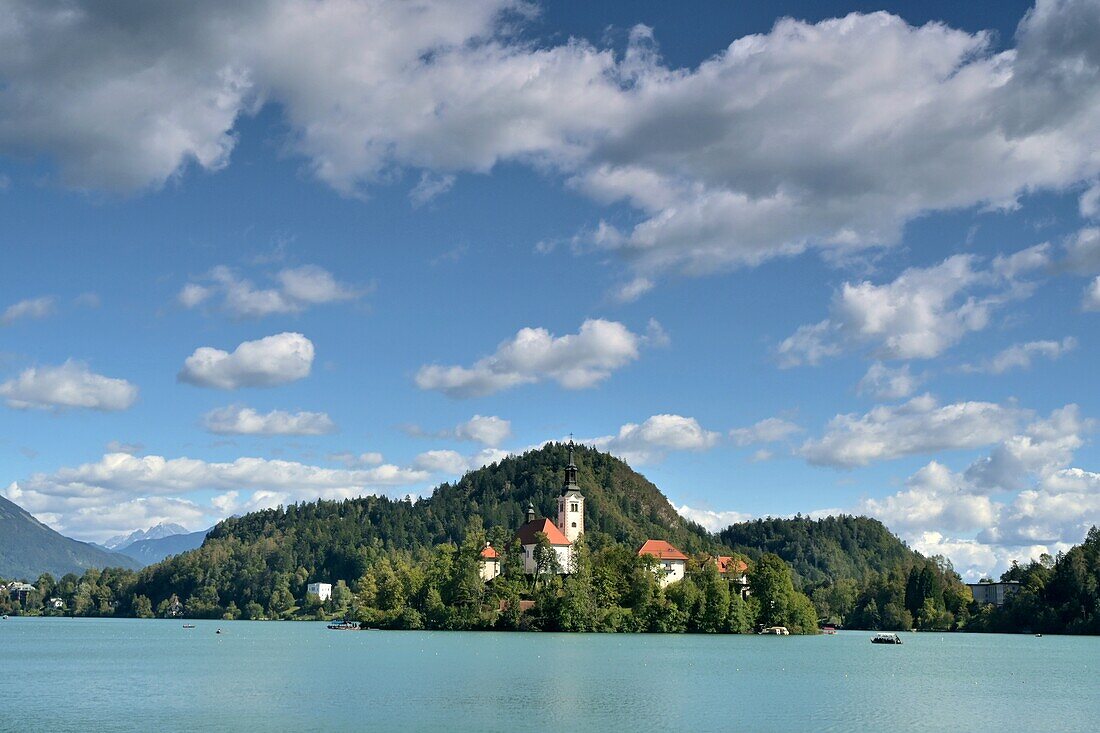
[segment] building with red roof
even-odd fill
[[[658,573],[658,580],[662,587],[683,579],[686,571],[687,556],[665,540],[648,539],[638,550],[638,556],[649,556],[654,558],[659,562]]]
[[[556,524],[549,519],[537,517],[533,504],[529,503],[526,512],[525,523],[518,529],[516,538],[523,550],[524,572],[534,574],[537,569],[535,551],[540,533],[545,535],[556,554],[560,573],[567,574],[571,571],[572,545],[584,532],[584,497],[579,488],[578,471],[574,458],[574,447],[571,440],[569,447],[569,459],[565,472],[564,482],[558,500],[558,519]]]
[[[481,579],[487,582],[492,580],[501,574],[500,559],[496,551],[489,542],[480,553],[479,562],[479,571]]]

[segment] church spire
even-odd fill
[[[565,470],[565,481],[563,487],[563,493],[570,490],[574,490],[578,488],[577,475],[577,467],[574,458],[574,444],[571,438],[569,445],[569,459],[568,464]]]

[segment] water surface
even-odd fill
[[[396,731],[744,731],[1100,731],[1100,638],[906,633],[902,647],[871,645],[869,632],[843,632],[835,636],[797,637],[466,633],[458,632],[335,632],[318,623],[196,622],[196,630],[183,629],[181,621],[11,618],[0,623],[0,731],[72,731]]]

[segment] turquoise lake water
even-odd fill
[[[319,623],[195,622],[197,629],[184,630],[180,621],[11,618],[0,623],[0,730],[5,731],[481,731],[947,731],[973,733],[981,731],[1100,731],[1100,638],[905,633],[902,647],[871,645],[869,632],[842,632],[835,636],[789,637],[465,633],[453,632],[336,632]]]

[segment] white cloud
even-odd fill
[[[1081,194],[1079,201],[1079,210],[1080,214],[1083,218],[1090,219],[1100,218],[1100,183],[1094,183]]]
[[[1097,276],[1087,287],[1084,293],[1082,304],[1082,308],[1087,311],[1100,311],[1100,276]]]
[[[932,395],[922,395],[896,406],[879,405],[863,415],[841,414],[831,419],[822,438],[807,440],[799,451],[810,463],[848,468],[909,455],[925,454],[938,451],[976,448],[994,443],[1010,435],[1025,413],[1018,408],[986,402],[962,402],[941,406]]]
[[[123,379],[111,378],[91,372],[86,364],[71,359],[59,366],[44,366],[25,369],[19,376],[0,384],[0,396],[4,397],[8,406],[18,409],[55,409],[82,408],[106,411],[116,411],[128,409],[137,399],[138,387]]]
[[[290,461],[243,457],[231,462],[210,462],[185,457],[171,459],[154,455],[139,457],[123,453],[105,454],[99,461],[48,473],[37,473],[24,480],[13,482],[3,491],[4,495],[36,515],[49,517],[56,528],[79,537],[99,539],[154,523],[144,520],[120,526],[105,527],[96,514],[103,513],[113,516],[118,507],[134,502],[163,499],[167,502],[199,502],[185,495],[205,491],[234,492],[233,501],[245,492],[251,492],[251,498],[233,506],[259,506],[264,500],[277,503],[320,498],[339,499],[373,493],[381,489],[421,483],[431,478],[427,471],[387,464],[360,470],[331,469]],[[162,519],[193,526],[199,523],[178,514]],[[232,503],[228,497],[210,505],[225,514]]]
[[[409,191],[409,197],[414,207],[419,207],[446,193],[454,186],[455,176],[450,174],[440,175],[435,175],[425,170],[416,185]]]
[[[231,353],[211,347],[200,347],[186,360],[178,376],[179,381],[198,386],[229,390],[245,387],[271,387],[299,380],[309,375],[314,357],[314,347],[311,341],[300,333],[285,332],[253,341],[243,342]]]
[[[850,346],[870,346],[877,357],[883,359],[929,359],[940,355],[970,332],[982,330],[987,326],[994,309],[1014,298],[1025,297],[1031,293],[1030,286],[1016,278],[1036,269],[1047,260],[1046,247],[1040,246],[994,260],[988,271],[976,268],[977,259],[970,255],[956,255],[933,267],[907,269],[891,282],[879,286],[870,282],[845,283],[832,299],[830,318],[817,324],[803,326],[780,344],[777,350],[781,366],[814,365]]]
[[[685,504],[676,508],[677,512],[684,518],[697,523],[712,532],[717,532],[733,524],[752,520],[752,515],[734,511],[717,511],[694,508]]]
[[[359,468],[378,465],[384,462],[384,458],[382,453],[376,452],[354,453],[350,452],[341,452],[326,455],[327,460],[341,463],[350,468]]]
[[[415,458],[413,463],[416,468],[432,473],[445,473],[459,476],[467,470],[467,461],[458,451],[441,449],[427,451],[420,454]]]
[[[911,396],[924,380],[923,376],[911,374],[909,365],[905,364],[896,368],[891,368],[880,362],[876,361],[870,365],[866,373],[857,386],[858,394],[867,394],[877,399],[890,400],[900,399]]]
[[[738,446],[745,446],[757,444],[778,442],[798,433],[803,432],[803,428],[792,422],[781,418],[772,417],[760,421],[749,427],[731,430],[730,435]]]
[[[298,313],[310,306],[350,300],[360,297],[363,293],[338,282],[330,272],[317,266],[308,265],[295,268],[284,268],[274,275],[276,287],[259,289],[250,280],[238,277],[230,268],[223,266],[215,267],[204,281],[208,284],[186,283],[176,298],[183,307],[194,308],[205,303],[218,294],[222,295],[221,309],[237,317],[262,317],[274,314]]]
[[[132,443],[115,440],[110,440],[105,447],[108,453],[120,453],[137,454],[143,452],[146,447],[140,443]]]
[[[500,344],[494,354],[480,359],[470,367],[429,365],[421,367],[416,376],[416,385],[422,389],[439,391],[451,397],[460,398],[484,396],[520,385],[550,379],[567,389],[590,388],[607,379],[612,373],[638,358],[642,346],[647,343],[647,339],[632,332],[621,323],[599,319],[588,319],[582,324],[578,333],[557,337],[544,328],[523,328],[511,339]]]
[[[616,288],[613,294],[615,300],[624,303],[634,302],[655,287],[655,283],[648,277],[639,276],[632,279],[628,282]]]
[[[231,405],[226,407],[213,410],[204,415],[203,425],[209,432],[220,434],[245,435],[320,435],[336,432],[336,425],[326,413],[316,412],[301,412],[293,413],[277,410],[261,413],[252,408],[241,405]]]
[[[1063,255],[1062,266],[1070,271],[1080,275],[1089,275],[1100,273],[1100,227],[1085,227],[1068,237],[1063,246]]]
[[[47,317],[56,312],[56,299],[52,296],[42,296],[35,298],[22,300],[7,307],[0,316],[0,325],[9,326],[19,320],[26,319],[39,319]]]
[[[721,437],[720,433],[704,429],[695,418],[669,414],[658,414],[650,417],[640,424],[628,423],[622,426],[617,435],[601,437],[582,441],[621,457],[629,463],[638,465],[660,461],[671,451],[701,451],[709,449],[718,443]]]
[[[881,499],[869,498],[859,502],[856,512],[878,517],[895,531],[935,527],[956,531],[971,531],[987,527],[996,521],[999,506],[988,497],[969,493],[960,477],[942,464],[932,461],[911,477],[906,490]]]
[[[1047,340],[1015,344],[1003,350],[986,362],[978,365],[964,365],[963,370],[971,372],[983,372],[995,374],[1001,374],[1014,369],[1029,369],[1034,359],[1038,357],[1054,360],[1075,349],[1077,345],[1076,339],[1072,337],[1065,337],[1061,342],[1057,341]]]
[[[494,416],[474,415],[471,419],[455,427],[453,433],[455,438],[462,440],[470,440],[481,443],[486,446],[493,447],[498,446],[511,436],[511,425],[510,421]]]
[[[1088,1],[1040,0],[1019,26],[1014,47],[997,52],[990,33],[959,31],[937,22],[917,27],[884,12],[807,23],[783,18],[768,32],[742,37],[694,68],[668,68],[659,58],[653,30],[636,26],[621,57],[574,39],[560,45],[524,41],[528,8],[510,0],[441,0],[417,4],[364,0],[265,0],[229,4],[200,1],[131,14],[124,24],[103,4],[79,1],[61,10],[30,0],[14,0],[0,38],[0,151],[47,151],[72,185],[135,188],[160,184],[192,163],[212,171],[228,164],[236,120],[268,103],[277,107],[290,131],[287,145],[306,159],[312,174],[348,195],[411,168],[440,182],[460,171],[486,172],[506,160],[564,172],[577,188],[602,201],[625,200],[637,211],[637,221],[619,229],[603,222],[593,239],[623,251],[639,275],[669,268],[694,273],[755,263],[816,248],[839,253],[896,242],[905,223],[926,212],[984,205],[1009,208],[1024,193],[1094,181],[1100,165],[1092,151],[1099,132],[1100,68],[1089,40],[1100,33],[1100,8]]]
[[[971,539],[950,537],[939,531],[924,531],[909,537],[909,544],[915,550],[926,556],[943,555],[950,559],[955,569],[966,582],[975,582],[984,577],[997,577],[1015,561],[1024,563],[1033,558],[1037,559],[1043,553],[1054,554],[1069,547],[1038,545],[1007,547],[987,544]]]

